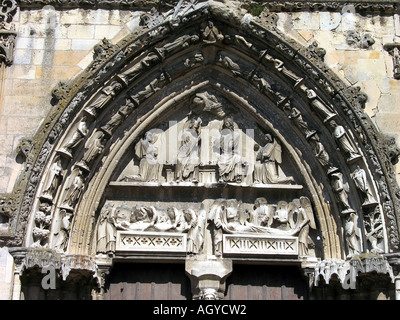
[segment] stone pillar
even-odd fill
[[[12,293],[11,300],[23,300],[23,297],[21,295],[21,282],[20,278],[22,270],[24,266],[24,264],[26,253],[26,248],[18,247],[11,247],[13,248],[9,248],[9,252],[12,256],[14,261],[14,267],[13,280]]]
[[[201,255],[199,256],[187,257],[185,265],[185,270],[191,281],[192,294],[194,300],[219,300],[224,298],[227,277],[232,273],[232,260],[228,259],[218,258],[213,255]]]
[[[97,288],[93,288],[92,293],[92,299],[95,300],[103,300],[104,296],[105,288],[108,276],[110,275],[111,269],[113,265],[113,259],[109,257],[96,257],[95,261],[97,266],[97,269],[95,277],[97,280]]]
[[[395,292],[395,298],[396,300],[400,300],[400,253],[393,253],[391,254],[385,254],[385,256],[388,262],[393,269],[394,276]]]
[[[13,258],[9,253],[7,248],[0,248],[0,300],[11,300],[12,296],[14,263]]]

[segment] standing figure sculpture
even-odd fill
[[[113,204],[106,204],[102,209],[100,213],[98,225],[97,230],[97,242],[96,253],[105,254],[111,254],[115,251],[116,247],[116,231],[114,213]]]
[[[176,172],[176,178],[178,182],[182,181],[187,180],[197,183],[199,180],[199,173],[200,155],[199,153],[200,149],[199,144],[200,138],[200,134],[201,118],[189,120],[187,125],[185,124],[186,127],[183,131],[181,138],[181,146],[178,153],[177,157]]]
[[[351,174],[351,176],[357,188],[360,192],[364,198],[364,201],[362,205],[365,206],[372,204],[377,204],[377,202],[372,193],[371,189],[367,180],[366,173],[364,169],[361,169],[359,165],[358,164],[356,168]]]
[[[339,125],[333,120],[331,122],[330,120],[330,125],[333,129],[333,135],[339,146],[341,150],[345,153],[348,158],[347,157],[347,162],[350,163],[360,158],[361,158],[361,156],[351,142],[348,135],[343,126]]]
[[[289,184],[294,181],[294,178],[290,176],[286,176],[280,173],[279,166],[282,162],[282,150],[281,146],[277,140],[273,138],[269,133],[264,136],[267,143],[262,147],[256,145],[256,162],[254,170],[254,179],[255,183],[274,184],[280,183],[281,184]]]

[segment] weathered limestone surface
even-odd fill
[[[23,170],[29,171],[30,163],[23,162],[30,150],[30,140],[37,136],[40,129],[51,114],[52,109],[58,107],[53,100],[53,89],[61,84],[71,82],[76,79],[81,80],[80,76],[85,73],[92,62],[101,52],[96,52],[96,46],[106,39],[112,44],[120,44],[121,40],[130,38],[127,42],[132,41],[141,23],[141,14],[150,8],[120,7],[94,9],[86,5],[81,8],[70,6],[64,8],[48,5],[31,7],[26,4],[16,10],[12,24],[16,32],[15,49],[13,55],[13,62],[8,66],[2,68],[2,98],[0,105],[0,194],[11,193],[15,188],[19,176]],[[212,274],[203,279],[203,262],[211,259],[194,261],[187,262],[187,271],[192,281],[196,294],[204,298],[222,298],[225,287],[219,284],[221,280],[231,273],[231,267],[222,265],[219,260],[221,255],[230,256],[239,259],[248,254],[281,254],[289,258],[298,254],[302,257],[313,256],[315,252],[308,253],[308,238],[299,244],[291,237],[301,230],[308,236],[308,228],[304,227],[309,223],[312,229],[316,229],[315,222],[311,222],[308,209],[312,206],[297,207],[301,211],[305,222],[284,230],[258,225],[259,221],[248,223],[247,218],[236,224],[226,222],[230,217],[226,212],[239,212],[238,208],[227,195],[223,195],[226,202],[213,204],[208,200],[203,201],[206,211],[197,201],[195,206],[189,200],[182,197],[176,206],[172,208],[174,224],[160,221],[167,218],[164,214],[170,215],[169,207],[161,205],[154,209],[150,207],[152,198],[146,194],[148,203],[139,203],[140,198],[146,193],[152,194],[151,183],[156,182],[164,183],[168,192],[172,192],[175,185],[172,180],[171,167],[172,161],[168,161],[165,166],[166,176],[165,181],[159,178],[154,172],[158,172],[160,166],[144,166],[144,171],[149,177],[140,176],[142,172],[140,153],[150,156],[156,141],[151,138],[140,140],[146,151],[137,152],[136,156],[140,158],[140,162],[136,161],[128,164],[117,180],[110,184],[111,197],[122,191],[137,197],[127,204],[138,209],[138,213],[134,210],[137,220],[124,219],[123,213],[126,203],[117,203],[116,209],[121,225],[115,226],[125,231],[118,231],[117,241],[112,240],[104,243],[104,239],[112,238],[117,231],[113,229],[113,223],[108,220],[115,219],[104,205],[105,210],[99,213],[99,222],[97,232],[97,254],[105,261],[104,270],[110,267],[108,263],[116,252],[122,256],[127,255],[132,251],[139,251],[144,256],[158,246],[165,245],[164,241],[166,237],[162,238],[152,237],[158,233],[141,235],[141,231],[148,230],[156,232],[176,230],[181,233],[171,234],[171,243],[185,243],[182,248],[171,250],[176,256],[171,255],[171,259],[180,260],[186,252],[195,255],[199,253],[198,247],[204,246],[208,250],[211,246],[211,238],[203,235],[201,227],[205,222],[214,224],[215,229],[222,227],[225,232],[234,233],[258,232],[268,234],[268,236],[254,237],[229,236],[220,234],[213,234],[215,245],[212,249],[218,258],[213,256],[212,261],[213,268],[217,269],[224,266],[222,274]],[[300,46],[295,45],[295,49],[304,50],[308,54],[317,54],[335,74],[343,81],[345,86],[359,88],[369,97],[364,106],[366,113],[381,132],[395,139],[398,145],[400,140],[398,122],[400,122],[400,80],[396,79],[396,71],[399,67],[398,57],[395,52],[389,52],[387,44],[400,45],[400,23],[398,14],[381,14],[372,12],[360,14],[354,6],[344,6],[342,10],[323,11],[305,10],[274,10],[278,18],[277,27],[282,33],[294,39]],[[59,187],[61,167],[64,159],[64,165],[74,157],[69,153],[67,146],[71,140],[71,145],[83,139],[102,119],[97,117],[108,102],[113,99],[113,94],[117,95],[133,82],[137,73],[143,72],[147,65],[166,58],[173,54],[181,44],[184,49],[191,41],[195,42],[199,40],[198,36],[182,43],[183,36],[176,38],[174,42],[168,42],[162,46],[157,46],[157,55],[148,55],[138,64],[130,61],[132,69],[126,70],[122,73],[117,75],[117,87],[107,86],[102,89],[93,101],[93,105],[86,105],[85,112],[92,115],[98,122],[87,122],[92,126],[90,130],[84,128],[87,118],[83,116],[66,130],[73,133],[64,142],[57,151],[57,155],[49,161],[45,174],[30,177],[29,183],[35,184],[39,179],[42,192],[39,197],[35,198],[37,211],[29,217],[29,225],[26,231],[28,235],[26,243],[35,248],[46,248],[52,242],[54,248],[64,253],[71,231],[72,254],[71,259],[87,254],[86,245],[92,231],[82,235],[79,228],[89,230],[84,226],[92,226],[96,218],[91,201],[92,189],[83,198],[84,209],[74,211],[84,186],[103,185],[100,178],[95,177],[93,184],[86,180],[90,171],[89,164],[98,154],[102,152],[109,137],[103,134],[108,131],[101,127],[91,136],[99,145],[85,144],[85,148],[80,151],[83,155],[81,162],[76,162],[68,178],[62,181],[64,192],[61,199],[56,199],[54,192]],[[347,179],[343,182],[343,175],[336,172],[338,168],[332,167],[329,159],[322,157],[318,159],[326,171],[329,178],[324,183],[331,179],[332,195],[337,196],[338,200],[332,211],[340,211],[344,229],[348,232],[346,238],[349,254],[347,258],[360,252],[361,248],[353,247],[355,241],[357,245],[359,240],[351,240],[359,236],[350,232],[353,226],[357,224],[355,211],[348,202],[349,197],[353,205],[356,201],[366,211],[369,207],[370,213],[364,223],[370,227],[368,234],[368,240],[372,249],[380,253],[385,251],[373,242],[378,242],[378,229],[373,229],[373,223],[379,224],[383,228],[382,222],[377,217],[381,211],[371,211],[371,205],[378,205],[372,194],[368,193],[368,182],[365,189],[354,181],[353,189],[357,188],[366,198],[358,201],[355,194],[347,195],[341,185],[359,172],[352,161],[361,158],[345,135],[340,137],[341,142],[336,150],[346,158],[348,166]],[[169,75],[164,72],[140,92],[132,91],[131,102],[121,106],[107,124],[111,126],[122,121],[124,116],[133,111],[134,103],[139,104],[163,87],[163,81],[169,82]],[[303,91],[312,102],[312,113],[325,122],[335,116],[322,102],[308,95],[313,92],[295,74],[291,74],[285,64],[280,70],[277,64],[281,60],[273,60],[275,69],[296,82],[293,86]],[[187,188],[193,187],[192,183],[196,184],[197,189],[203,192],[204,183],[214,191],[211,187],[222,188],[213,178],[206,178],[207,172],[216,173],[212,167],[217,165],[211,161],[200,161],[193,166],[200,171],[194,171],[190,181],[186,186],[184,182],[179,186]],[[7,250],[0,252],[0,298],[8,299],[12,285],[12,260]],[[238,56],[239,64],[232,60],[226,52],[222,51],[223,60],[217,60],[214,67],[242,80],[246,78],[245,70],[240,70],[242,63]],[[301,117],[301,112],[297,117],[290,115],[282,128],[287,128],[289,122],[293,121],[306,138],[317,146],[319,141],[315,135],[317,131],[311,130]],[[384,213],[391,218],[385,223],[394,223],[395,219],[389,202],[396,199],[385,198],[387,189],[379,185],[383,200],[386,204]],[[291,186],[290,181],[294,182],[292,176],[286,176],[280,173],[276,175],[287,179],[282,183],[287,185],[276,187],[276,195],[280,189],[285,189],[288,193],[303,188],[297,185]],[[219,182],[231,184],[231,189],[239,192],[238,184],[251,182],[221,175]],[[203,41],[208,45],[220,41],[217,36],[224,36],[210,26],[206,26],[216,33],[217,40],[207,38],[207,32],[202,32]],[[151,211],[152,218],[151,222],[143,219],[152,229],[143,228],[139,213],[147,215]],[[267,12],[256,11],[257,7],[247,8],[252,13],[260,16],[258,22],[264,18],[268,21]],[[249,51],[253,44],[249,42],[243,37],[237,37],[237,41]],[[0,226],[5,230],[8,226],[7,213],[2,212]],[[283,107],[283,99],[278,101],[283,110],[294,112],[297,110],[289,103]],[[331,221],[321,220],[324,224],[323,229],[325,233],[323,237],[332,231],[330,227]],[[251,212],[256,202],[243,203],[244,212]],[[125,50],[127,61],[133,57],[128,55],[135,51],[137,43]],[[190,230],[190,248],[186,250],[186,235],[181,234]],[[220,44],[206,47],[204,53],[211,54]],[[398,240],[394,224],[385,227],[396,234],[389,239]],[[165,117],[166,106],[158,107],[154,114],[161,114]],[[173,148],[166,144],[160,139],[155,149],[168,146],[170,152]],[[187,68],[193,67],[199,61],[195,59],[191,67],[188,58],[183,65]],[[261,176],[254,173],[255,181],[251,188],[256,188]],[[322,202],[317,207],[319,212],[329,212]],[[55,218],[52,227],[51,241],[47,238],[52,218]],[[223,123],[225,129],[233,129],[232,124],[221,120],[217,120]],[[268,83],[264,84],[259,77],[261,90],[268,91]],[[270,252],[261,251],[265,246],[277,246]],[[400,183],[400,164],[396,169],[396,178]],[[289,223],[277,214],[273,219],[277,219],[284,224]],[[332,137],[338,138],[335,124],[333,120],[330,126],[335,127]],[[237,137],[231,132],[228,136],[235,144]],[[110,158],[115,157],[119,161],[118,155],[111,149]],[[232,251],[227,250],[226,244],[229,240],[232,244]],[[106,177],[103,181],[108,180],[111,170],[105,169]],[[170,102],[181,103],[179,95]],[[304,265],[315,261],[303,259]],[[209,130],[215,123],[213,118],[209,125]],[[267,54],[263,56],[266,60],[273,58]],[[253,75],[248,79],[256,81],[257,77]],[[242,127],[250,123],[243,119]],[[94,267],[84,269],[94,273]],[[317,192],[312,192],[312,197],[317,198]],[[335,243],[336,234],[329,243]],[[52,210],[52,206],[57,208],[56,215]],[[243,167],[247,167],[249,163],[242,162]],[[270,241],[272,236],[278,236],[274,241]],[[72,267],[67,266],[67,276]],[[294,151],[290,154],[295,156],[297,162],[297,155]],[[307,49],[318,46],[319,50]],[[209,58],[206,54],[206,63],[210,63]],[[100,283],[105,276],[99,275]],[[292,200],[298,202],[306,197]],[[33,191],[27,188],[26,195]],[[144,117],[146,123],[152,119]],[[252,63],[244,66],[253,68]],[[117,142],[113,147],[119,150]],[[120,238],[126,230],[126,237]],[[115,164],[106,163],[111,168]],[[135,189],[140,195],[130,191]],[[180,215],[180,211],[185,214],[184,218]],[[215,88],[220,88],[222,84],[218,84]],[[193,213],[187,209],[196,209]],[[76,219],[74,225],[70,219]],[[196,88],[187,91],[195,92]],[[3,202],[1,208],[7,206]],[[75,158],[82,156],[77,153]],[[195,270],[198,274],[188,271]],[[177,75],[182,70],[177,69]],[[90,92],[93,98],[95,92]],[[331,129],[318,128],[327,131]],[[273,200],[278,200],[277,194]],[[206,219],[205,211],[209,214]],[[318,235],[317,241],[322,240]],[[205,84],[198,84],[199,88]],[[362,95],[356,97],[361,100]],[[49,160],[41,159],[37,162]],[[284,212],[283,208],[277,212]],[[227,37],[225,42],[230,43]],[[77,93],[72,91],[71,96]],[[329,149],[334,148],[332,143]],[[110,207],[115,204],[110,202]],[[28,219],[26,214],[23,219]],[[203,111],[209,111],[204,107]],[[183,107],[179,112],[183,113]],[[263,180],[263,184],[269,184]],[[152,12],[153,18],[156,13]],[[94,79],[90,78],[88,83]],[[66,95],[70,93],[61,92]],[[174,141],[176,136],[172,135]],[[301,143],[300,139],[295,141]],[[34,240],[30,239],[31,234]],[[216,197],[216,193],[211,198]],[[229,260],[224,261],[229,264]]]
[[[11,192],[22,165],[16,159],[18,146],[23,138],[28,138],[33,136],[48,111],[52,108],[50,90],[60,81],[67,81],[75,77],[86,68],[93,58],[93,47],[105,37],[115,44],[139,25],[139,16],[141,12],[133,10],[81,9],[59,10],[51,6],[46,6],[40,9],[19,8],[13,20],[17,34],[15,48],[14,63],[6,71],[0,112],[0,193]],[[368,96],[366,111],[382,132],[394,137],[399,143],[400,101],[400,81],[393,79],[393,58],[382,48],[385,43],[400,42],[399,15],[361,15],[355,10],[336,12],[279,12],[278,28],[304,45],[317,41],[320,47],[326,50],[325,62],[348,84],[360,86]],[[349,44],[346,40],[346,33],[352,31],[359,35],[369,34],[375,42],[366,48],[361,48],[353,43]],[[395,171],[400,173],[400,167]]]

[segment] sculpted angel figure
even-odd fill
[[[301,227],[298,235],[299,247],[299,256],[309,256],[309,247],[315,245],[309,235],[310,228],[316,230],[316,225],[313,212],[312,206],[310,200],[306,197],[300,197],[300,202],[295,209],[296,221],[292,228],[296,228]]]
[[[281,146],[277,140],[273,138],[271,134],[268,133],[264,135],[266,143],[263,147],[256,145],[256,162],[254,170],[254,177],[255,183],[274,184],[280,183],[281,184],[289,184],[294,181],[294,178],[290,176],[285,176],[284,174],[280,174],[279,166],[282,162],[282,150]]]

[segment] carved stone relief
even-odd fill
[[[315,44],[306,48],[280,38],[252,19],[234,16],[235,26],[216,13],[206,17],[196,4],[181,5],[189,15],[183,18],[178,11],[168,13],[169,19],[143,20],[143,31],[153,27],[146,36],[124,42],[119,53],[110,48],[114,55],[107,66],[97,70],[95,63],[89,67],[91,79],[79,88],[69,85],[59,86],[57,96],[64,109],[53,121],[40,151],[35,150],[37,159],[33,166],[21,211],[24,218],[32,211],[32,224],[27,244],[33,247],[50,247],[61,253],[94,254],[98,262],[120,256],[133,258],[138,254],[168,254],[170,258],[209,255],[224,259],[229,257],[254,259],[275,257],[314,261],[324,255],[352,257],[366,251],[380,253],[396,247],[397,232],[393,194],[371,142],[378,144],[373,131],[368,133],[362,108],[365,98],[359,93],[349,92],[338,79],[330,75],[323,63],[324,51]],[[200,287],[198,297],[221,296],[220,287]],[[174,33],[175,28],[189,21],[191,25],[186,34]],[[41,177],[43,167],[49,168]]]

